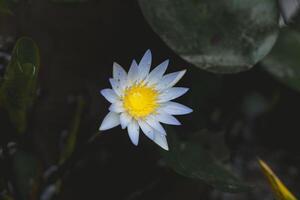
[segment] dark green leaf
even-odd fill
[[[8,0],[0,0],[0,13],[8,14],[12,14],[12,12],[9,8],[7,1]]]
[[[219,161],[228,161],[229,159],[230,153],[228,148],[226,144],[225,143],[224,134],[221,132],[214,132],[206,130],[201,130],[192,135],[189,140],[190,140],[200,145],[204,149],[210,153],[215,158]]]
[[[222,164],[217,161],[213,155],[202,147],[199,143],[195,142],[195,140],[183,142],[176,138],[175,133],[171,133],[168,135],[170,146],[170,152],[163,152],[164,157],[170,167],[178,173],[184,176],[191,178],[200,180],[222,191],[227,192],[244,192],[250,189],[248,185],[242,182],[226,168]]]
[[[35,157],[28,153],[23,151],[17,151],[13,157],[13,170],[16,181],[16,183],[17,189],[23,200],[24,199],[31,199],[30,197],[34,196],[33,192],[35,192],[35,188],[37,184],[38,180],[39,172],[39,165]]]
[[[249,69],[264,57],[270,51],[276,40],[278,29],[278,14],[277,1],[271,0],[214,0],[216,1],[207,0],[139,0],[144,15],[154,30],[170,48],[183,58],[195,65],[206,70],[218,73],[233,73]]]
[[[90,0],[51,0],[51,2],[56,3],[78,3],[87,2]]]
[[[296,31],[292,30],[288,28],[284,28],[280,33],[279,38],[276,44],[271,52],[262,62],[264,69],[271,73],[275,78],[293,88],[300,91],[300,55],[299,57],[300,49],[300,33]]]
[[[62,164],[65,160],[69,158],[73,152],[74,151],[77,139],[77,136],[79,131],[80,123],[84,106],[84,101],[82,97],[78,97],[76,110],[72,124],[71,129],[68,134],[68,136],[66,140],[66,144],[65,144],[60,156],[60,159],[59,164]]]
[[[16,128],[18,132],[22,133],[26,130],[27,114],[29,109],[32,105],[36,94],[37,81],[39,69],[39,52],[38,48],[34,42],[30,39],[25,37],[18,40],[14,48],[11,61],[10,62],[6,69],[3,82],[0,89],[1,104],[6,108],[12,121]]]

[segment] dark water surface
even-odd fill
[[[299,189],[300,176],[299,172],[300,162],[299,133],[300,95],[277,82],[257,65],[253,70],[235,75],[222,75],[223,81],[217,94],[205,101],[208,105],[199,105],[199,107],[205,107],[213,113],[219,109],[228,117],[228,124],[223,121],[208,124],[210,129],[220,131],[226,126],[225,137],[231,153],[230,159],[236,172],[247,181],[258,187],[250,193],[231,195],[218,192],[200,182],[182,177],[166,167],[155,144],[143,137],[138,147],[134,147],[130,142],[126,132],[117,127],[99,135],[91,145],[87,153],[66,176],[62,191],[58,198],[66,200],[99,199],[124,199],[128,200],[143,199],[189,199],[236,200],[273,199],[256,163],[257,156],[267,160],[282,179],[294,191]],[[171,63],[168,70],[172,72],[184,68],[189,70],[180,85],[191,87],[190,93],[181,100],[188,105],[189,99],[193,99],[193,93],[201,94],[195,74],[200,71],[181,59],[162,42],[145,21],[136,1],[112,0],[92,0],[82,3],[52,3],[47,0],[32,0],[30,4],[21,3],[16,9],[15,16],[7,18],[11,23],[0,21],[5,24],[3,33],[16,38],[20,36],[31,36],[37,43],[41,52],[40,93],[30,119],[30,123],[26,138],[32,138],[32,144],[25,147],[36,153],[46,167],[53,165],[58,159],[61,138],[65,131],[69,129],[74,110],[77,96],[83,96],[86,102],[78,143],[78,149],[96,132],[110,105],[99,95],[99,90],[110,86],[108,80],[112,75],[112,64],[115,60],[127,70],[133,58],[139,59],[148,48],[153,52],[154,63],[157,64],[170,57]],[[196,116],[203,109],[197,107],[197,102],[193,102],[194,114],[180,118],[184,125],[178,129],[184,134],[190,130],[195,130],[195,121],[202,120]],[[12,47],[8,46],[4,51],[10,51]],[[201,71],[209,76],[217,77]]]

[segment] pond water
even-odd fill
[[[257,163],[258,157],[267,161],[281,179],[299,197],[300,179],[300,149],[298,144],[300,103],[300,95],[298,91],[289,87],[275,78],[265,70],[260,63],[248,71],[232,74],[217,74],[205,71],[189,63],[175,53],[151,27],[145,18],[137,1],[109,0],[88,0],[83,2],[65,3],[46,0],[32,0],[15,3],[13,9],[13,15],[4,15],[0,20],[0,73],[2,82],[16,40],[24,35],[33,39],[39,48],[41,61],[39,72],[37,96],[29,112],[26,131],[20,135],[13,127],[4,108],[0,110],[1,145],[6,146],[8,142],[13,146],[11,154],[19,152],[30,154],[36,161],[38,178],[29,183],[20,178],[14,168],[24,168],[24,174],[30,174],[31,165],[27,165],[26,156],[18,162],[18,166],[3,164],[0,175],[6,179],[12,177],[11,185],[18,191],[15,199],[22,199],[28,185],[34,185],[36,190],[28,189],[35,194],[29,199],[45,199],[54,194],[47,183],[52,182],[58,174],[61,186],[52,199],[72,200],[93,199],[124,199],[129,200],[144,199],[169,199],[238,200],[275,199]],[[184,124],[173,129],[168,127],[169,135],[175,135],[183,142],[192,141],[202,146],[206,152],[213,152],[213,158],[231,171],[244,182],[255,187],[245,192],[232,194],[216,189],[205,181],[187,177],[174,171],[166,159],[165,152],[142,134],[137,147],[131,144],[126,131],[118,127],[99,134],[89,142],[88,141],[98,130],[101,123],[108,111],[109,104],[100,94],[100,90],[109,87],[109,79],[112,75],[113,62],[117,62],[128,70],[133,59],[140,60],[147,49],[151,49],[153,57],[153,66],[169,58],[170,62],[167,72],[173,72],[187,68],[187,73],[177,85],[190,88],[189,92],[177,101],[193,108],[194,113],[177,117]],[[67,136],[72,130],[80,102],[83,103],[77,129],[77,141],[73,156],[67,163],[61,173],[56,171]],[[0,176],[0,189],[7,192],[7,188]],[[187,157],[197,156],[196,152],[191,152]],[[9,162],[1,157],[1,163]],[[47,180],[47,172],[52,179]],[[218,37],[213,41],[218,43]]]

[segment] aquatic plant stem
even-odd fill
[[[75,166],[76,166],[77,162],[86,157],[87,153],[93,148],[93,144],[96,140],[99,134],[100,135],[98,131],[97,133],[92,135],[87,141],[86,143],[79,148],[76,148],[69,158],[65,160],[65,162],[59,165],[57,169],[49,176],[45,182],[46,185],[48,185],[56,183],[58,180],[63,178],[68,172],[72,171]]]

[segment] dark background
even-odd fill
[[[300,164],[299,133],[300,94],[276,81],[258,65],[246,72],[232,75],[215,75],[201,70],[184,61],[168,48],[164,43],[152,30],[145,20],[136,1],[112,0],[91,0],[80,3],[54,3],[47,0],[32,0],[31,3],[19,3],[15,10],[15,15],[0,19],[0,24],[4,24],[0,34],[13,39],[22,36],[29,36],[35,40],[41,51],[41,62],[39,95],[30,116],[29,127],[21,144],[29,151],[34,152],[41,161],[42,171],[58,162],[61,139],[65,131],[69,129],[75,110],[76,99],[79,95],[85,99],[85,108],[81,123],[77,147],[79,150],[92,135],[96,133],[101,122],[108,110],[109,103],[98,93],[101,89],[109,87],[108,79],[112,76],[112,64],[115,60],[127,70],[133,58],[140,59],[147,49],[152,49],[154,64],[158,64],[168,58],[171,60],[169,72],[187,68],[188,72],[179,85],[192,88],[187,96],[178,100],[194,108],[194,114],[180,117],[184,125],[178,129],[184,135],[202,128],[217,132],[222,131],[230,151],[230,162],[233,166],[233,171],[245,180],[256,186],[254,190],[245,194],[227,194],[216,191],[203,183],[180,176],[167,167],[161,158],[158,146],[143,136],[138,147],[132,146],[126,132],[118,128],[99,134],[86,152],[78,154],[79,160],[73,168],[65,175],[62,190],[56,199],[124,199],[128,200],[141,199],[240,199],[272,199],[271,193],[256,163],[256,158],[260,157],[268,161],[283,181],[295,192],[299,189],[300,176],[299,171]],[[10,40],[2,47],[2,51],[11,52],[14,40]],[[220,117],[215,120],[210,119],[212,114],[221,109]],[[196,96],[203,97],[203,102],[197,102]],[[201,113],[210,113],[205,120]],[[202,81],[201,76],[210,81]]]

